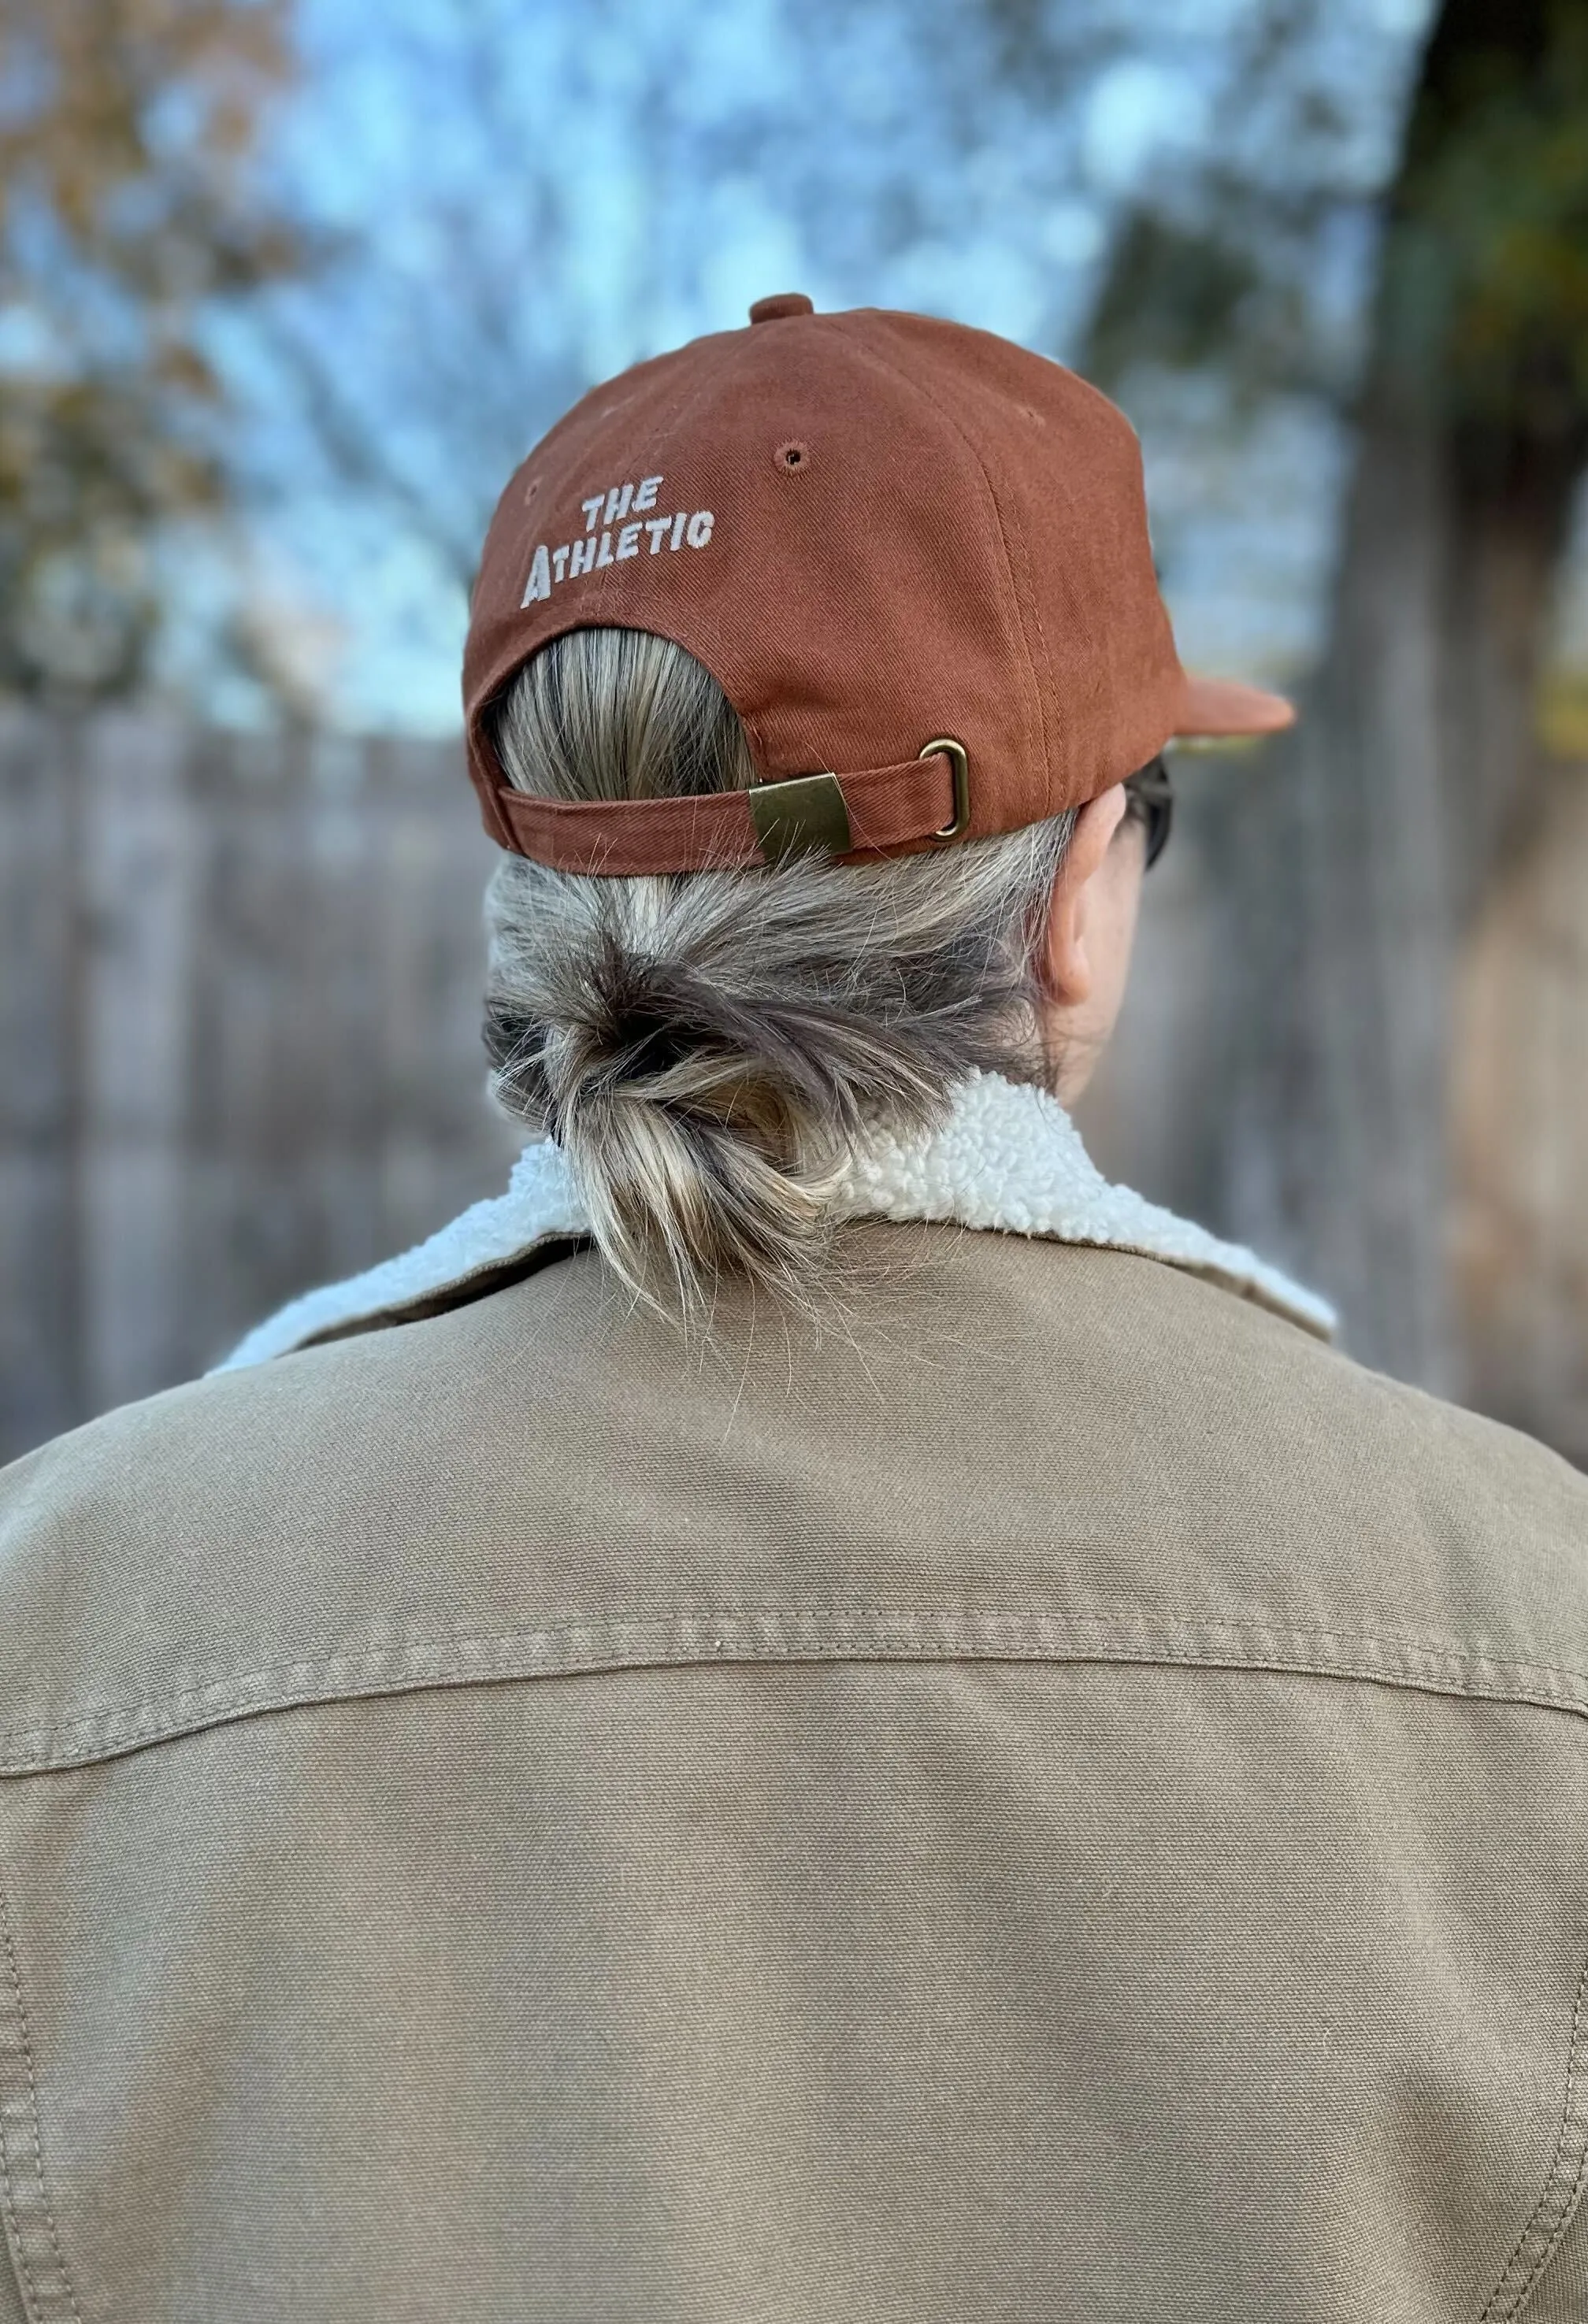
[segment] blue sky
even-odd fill
[[[188,544],[195,639],[206,607],[236,602],[337,724],[443,733],[456,725],[466,572],[495,493],[534,439],[586,384],[697,332],[737,325],[756,295],[800,287],[822,307],[879,303],[951,315],[1065,358],[1077,343],[1117,207],[1145,175],[1169,180],[1230,130],[1219,100],[1251,0],[1056,0],[1047,59],[1001,72],[985,7],[961,0],[300,0],[303,79],[278,121],[271,166],[292,204],[345,245],[319,281],[282,304],[266,333],[237,320],[217,334],[243,405],[235,446],[248,516],[225,542]],[[1343,449],[1332,422],[1298,402],[1233,429],[1216,396],[1162,379],[1124,393],[1143,438],[1158,555],[1184,654],[1209,668],[1285,678],[1309,650],[1326,566]],[[1403,80],[1426,14],[1425,0],[1344,0],[1335,14],[1353,101],[1350,166],[1369,191],[1390,162]],[[331,383],[337,420],[379,475],[352,474],[305,418],[299,359],[282,362],[283,332]],[[1349,336],[1371,253],[1347,251],[1338,296],[1341,331]],[[247,715],[246,696],[219,691],[220,714]]]

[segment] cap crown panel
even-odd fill
[[[954,733],[983,767],[1029,751],[1035,736],[1030,703],[1011,681],[1022,650],[995,508],[974,446],[925,394],[850,343],[838,318],[789,318],[779,325],[701,342],[586,397],[533,454],[500,503],[488,550],[491,602],[516,606],[539,546],[547,549],[555,577],[549,596],[494,623],[475,643],[475,670],[495,662],[494,685],[549,639],[575,627],[607,622],[657,630],[679,641],[713,671],[746,723],[762,773],[867,768],[912,756],[938,733]],[[609,501],[633,522],[621,490],[660,477],[638,540],[603,521]],[[684,540],[653,530],[662,516],[687,520]],[[586,566],[582,544],[598,547],[610,535],[603,561]]]

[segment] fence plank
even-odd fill
[[[78,1120],[79,998],[78,783],[77,736],[60,724],[7,711],[0,719],[0,1460],[73,1425],[89,1408],[84,1377],[77,1165],[82,1145]]]
[[[85,1398],[95,1410],[132,1399],[180,1376],[185,1350],[180,1307],[172,1294],[183,1276],[188,997],[193,982],[191,898],[194,831],[182,790],[186,734],[175,721],[121,713],[97,721],[84,734],[78,875],[83,905],[78,974],[84,1001],[80,1164]]]

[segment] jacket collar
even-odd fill
[[[1331,1305],[1249,1251],[1102,1177],[1064,1107],[1048,1092],[977,1070],[958,1086],[948,1120],[935,1132],[909,1139],[878,1135],[847,1164],[837,1199],[839,1216],[946,1221],[1065,1242],[1117,1249],[1186,1268],[1267,1307],[1323,1339],[1332,1338],[1338,1320]],[[537,1247],[587,1238],[590,1226],[562,1151],[547,1139],[526,1147],[503,1195],[475,1204],[423,1243],[348,1280],[306,1293],[254,1329],[215,1370],[238,1369],[322,1341],[435,1313],[514,1275]]]

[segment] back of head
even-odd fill
[[[734,1274],[809,1311],[833,1276],[836,1189],[844,1164],[873,1128],[905,1132],[940,1125],[956,1085],[974,1069],[1050,1083],[1034,967],[1046,908],[1076,816],[1073,810],[947,851],[848,863],[799,852],[763,865],[606,879],[506,853],[488,889],[489,973],[486,1031],[494,1096],[507,1114],[555,1139],[567,1153],[604,1255],[639,1299],[684,1320],[706,1305],[717,1278]],[[515,676],[494,712],[495,754],[514,790],[567,802],[642,800],[743,790],[756,779],[743,725],[713,677],[678,643],[639,629],[592,627],[569,630],[537,652]]]
[[[1293,715],[1279,697],[1183,669],[1153,568],[1138,442],[1123,413],[1062,365],[963,325],[870,309],[819,316],[802,293],[758,300],[743,329],[708,335],[591,389],[529,453],[501,496],[484,546],[463,662],[468,765],[487,830],[507,854],[492,884],[488,1041],[498,1102],[565,1149],[602,1250],[640,1300],[686,1318],[729,1272],[808,1309],[835,1281],[845,1167],[872,1130],[908,1138],[946,1126],[956,1087],[976,1070],[1055,1086],[1047,968],[1066,953],[1055,883],[1078,894],[1117,809],[1088,810],[1146,769],[1173,735],[1269,732]]]

